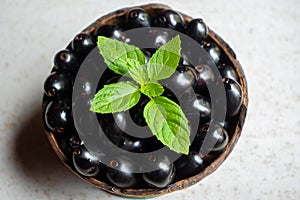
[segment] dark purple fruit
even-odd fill
[[[201,123],[209,121],[211,116],[211,107],[210,103],[206,97],[196,94],[196,99],[190,104],[192,108],[200,112],[200,119]]]
[[[112,143],[117,146],[120,147],[124,144],[125,138],[123,131],[122,131],[114,121],[107,123],[103,123],[101,126],[105,134]]]
[[[129,161],[125,160],[117,159],[115,159],[110,161],[109,166],[106,171],[106,175],[109,181],[116,186],[120,188],[128,188],[132,187],[136,184],[137,180],[136,174],[132,173],[131,170],[131,165]]]
[[[149,184],[158,188],[163,188],[170,184],[173,181],[175,173],[175,168],[173,163],[169,163],[171,162],[166,158],[164,158],[164,159],[156,161],[153,162],[155,163],[148,163],[151,165],[156,165],[156,166],[158,169],[154,171],[144,173],[143,176],[144,181]]]
[[[166,85],[164,88],[164,91],[162,95],[160,96],[164,96],[173,101],[177,103],[179,103],[178,98],[174,93],[174,92],[170,90],[172,89],[169,89]]]
[[[116,75],[114,76],[113,76],[106,81],[105,85],[112,84],[113,83],[117,83],[121,77],[120,75]]]
[[[86,75],[81,74],[76,77],[76,83],[74,84],[73,91],[73,96],[86,96],[91,95],[89,96],[94,96],[94,94],[91,94],[95,92],[94,89],[94,87],[97,87],[94,84],[87,75]]]
[[[224,123],[224,128],[227,132],[230,138],[234,133],[235,129],[239,120],[239,116],[237,115],[230,117],[227,116]]]
[[[95,35],[98,36],[104,36],[109,38],[113,38],[121,40],[125,39],[122,37],[124,37],[121,29],[118,25],[103,25],[101,26],[95,31]]]
[[[224,149],[227,145],[229,141],[229,137],[227,132],[224,128],[220,123],[211,123],[208,127],[208,124],[201,127],[200,132],[201,130],[201,137],[203,137],[204,141],[202,147],[201,147],[203,151],[209,153],[209,151],[220,151]]]
[[[69,146],[73,148],[77,148],[82,145],[83,145],[83,141],[82,141],[76,136],[72,136],[69,140]]]
[[[214,77],[214,75],[212,70],[209,66],[205,65],[199,65],[194,67],[197,73],[197,79],[194,85],[194,89],[197,94],[206,95],[204,96],[209,96],[208,86],[209,86],[212,81],[213,83]]]
[[[202,170],[204,166],[204,162],[200,155],[198,151],[190,151],[189,155],[185,155],[181,156],[178,160],[175,161],[176,171],[176,179],[179,180],[187,178],[193,176],[197,174]]]
[[[127,126],[130,126],[129,122],[131,122],[127,120],[131,120],[130,117],[129,112],[128,114],[124,112],[120,112],[113,115],[102,115],[100,119],[100,122],[102,129],[107,137],[113,145],[117,146],[122,149],[127,151],[134,152],[142,152],[145,147],[140,139],[126,134],[127,131],[133,131],[131,130],[127,130]],[[107,144],[107,145],[111,145],[111,144]]]
[[[187,56],[183,55],[180,59],[179,62],[179,66],[185,66],[190,65],[192,64],[188,61]]]
[[[184,93],[180,99],[180,105],[185,113],[190,114],[198,113],[198,116],[200,116],[200,119],[201,123],[206,122],[210,120],[211,110],[211,106],[209,100],[205,97],[201,95],[193,93],[194,92],[187,92],[189,93]]]
[[[124,137],[124,140],[123,144],[119,147],[126,151],[130,152],[139,153],[146,153],[150,152],[155,151],[164,147],[164,145],[154,136],[146,138],[137,138],[132,136],[126,135],[126,137]]]
[[[203,132],[201,132],[201,128],[202,128],[204,124],[202,124],[197,127],[198,129],[195,137],[194,138],[191,142],[191,144],[189,148],[190,152],[199,152],[202,144],[203,142],[204,137],[203,136]],[[208,126],[207,127],[208,129]]]
[[[182,88],[186,88],[192,86],[196,80],[197,76],[197,74],[195,70],[190,66],[180,66],[176,69],[179,74],[176,73],[176,75],[175,80],[177,85]]]
[[[144,146],[142,140],[140,140],[137,138],[129,137],[125,137],[125,139],[123,145],[121,147],[122,149],[130,152],[134,152],[137,153],[142,152]]]
[[[156,31],[152,31],[152,33],[154,36],[154,47],[158,49],[160,47],[169,41],[172,37],[167,31],[163,30],[159,31],[161,30],[154,30]]]
[[[182,16],[177,12],[173,10],[165,10],[167,11],[162,11],[157,18],[155,22],[155,26],[160,27],[173,29],[178,31],[182,31],[184,26],[185,22]]]
[[[73,163],[75,168],[81,175],[90,177],[92,176],[96,176],[99,172],[101,168],[103,168],[102,164],[99,161],[96,157],[87,151],[87,149],[81,146],[74,150],[73,153],[72,157]]]
[[[129,115],[128,116],[126,112],[119,112],[114,114],[113,115],[114,119],[114,123],[122,130],[124,131],[128,125]]]
[[[227,116],[232,116],[236,115],[239,111],[243,100],[243,94],[241,86],[235,81],[231,79],[227,78],[224,78],[223,81],[226,93],[227,107]]]
[[[111,122],[111,128],[113,126],[115,131],[111,132],[107,137],[111,139],[117,146],[126,151],[138,153],[144,152],[148,152],[156,150],[162,147],[161,142],[157,140],[157,138],[151,133],[149,129],[143,129],[137,131],[138,126],[142,126],[142,127],[147,125],[144,119],[143,114],[143,110],[146,104],[149,100],[146,96],[142,95],[141,101],[134,107],[129,110],[130,111],[121,112],[113,114],[114,122]],[[140,133],[135,135],[135,133],[141,131],[145,131]],[[135,127],[137,123],[137,127]]]
[[[195,40],[201,44],[207,37],[208,33],[208,29],[206,25],[203,21],[202,19],[194,19],[188,23],[185,31],[187,35],[191,37]]]
[[[76,129],[78,133],[83,134],[92,134],[95,129],[95,126],[98,125],[94,123],[93,116],[96,114],[92,112],[91,113],[90,108],[92,100],[92,96],[78,96],[74,99],[73,104],[73,111],[72,109],[74,124]]]
[[[141,49],[141,50],[144,54],[146,59],[145,62],[146,66],[148,62],[152,55],[147,49]]]
[[[208,53],[210,57],[211,57],[213,62],[217,65],[219,64],[221,57],[221,51],[220,49],[216,44],[211,42],[208,42],[204,44],[204,48]]]
[[[80,87],[78,92],[80,92],[80,95],[85,96],[90,95],[92,92],[93,84],[92,82],[88,80],[84,80],[81,85],[81,87]]]
[[[197,76],[197,72],[190,66],[179,66],[173,75],[169,78],[162,81],[162,84],[172,91],[176,96],[178,98],[180,98],[183,94],[184,93],[192,90],[193,89],[192,87],[194,84],[196,80]]]
[[[237,82],[238,82],[238,77],[236,71],[230,66],[225,64],[221,64],[223,65],[218,66],[220,73],[223,79],[224,78],[229,78]]]
[[[76,56],[80,58],[81,59],[85,58],[96,45],[95,41],[92,35],[90,35],[83,33],[79,33],[81,34],[76,35],[72,42],[71,46],[73,50],[76,54]]]
[[[152,25],[152,20],[151,18],[146,11],[140,8],[135,8],[131,10],[130,10],[127,15],[126,20],[127,24],[127,28],[132,29],[132,28],[149,27]]]
[[[67,127],[70,122],[70,117],[71,108],[68,104],[66,100],[65,101],[61,100],[63,101],[57,101],[51,102],[47,105],[45,113],[45,122],[48,128],[52,130],[53,131],[60,133],[64,132],[64,131]]]
[[[212,126],[213,130],[213,137],[217,139],[217,142],[212,150],[215,151],[220,151],[224,149],[227,145],[229,141],[229,137],[227,132],[219,123],[218,125]]]
[[[66,49],[59,52],[55,55],[54,62],[54,69],[58,70],[57,71],[69,74],[73,74],[77,72],[79,68],[78,60],[77,59],[73,53],[73,52],[67,49]]]
[[[142,95],[140,100],[137,105],[136,105],[129,110],[130,114],[130,115],[132,119],[137,125],[142,126],[147,126],[147,124],[143,115],[143,112],[146,105],[149,101],[150,99],[143,95]]]
[[[52,97],[56,96],[54,97],[62,98],[68,96],[72,93],[72,86],[70,78],[65,74],[60,73],[56,72],[52,72],[47,78],[44,83],[44,90],[47,96]]]
[[[191,133],[192,138],[197,133],[198,127],[205,123],[209,122],[211,119],[211,108],[210,101],[205,97],[198,94],[195,94],[194,91],[189,91],[191,92],[184,93],[180,99],[179,98],[179,103],[184,113],[187,118]],[[199,141],[196,147],[196,148],[200,145]],[[193,140],[197,140],[197,134],[195,139]]]

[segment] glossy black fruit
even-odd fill
[[[122,32],[122,29],[117,25],[104,25],[100,26],[95,32],[95,35],[98,36],[104,36],[109,38],[113,38],[121,40],[124,40],[124,36]]]
[[[236,71],[230,66],[225,64],[221,64],[223,65],[218,66],[218,68],[223,79],[224,78],[229,78],[237,82],[238,82],[238,77]]]
[[[208,53],[212,59],[212,60],[217,66],[220,62],[221,58],[221,51],[220,49],[216,44],[211,42],[208,42],[204,44],[204,48]]]
[[[121,147],[120,145],[120,148],[127,151],[137,153],[146,153],[158,150],[164,147],[164,145],[154,136],[146,138],[139,138],[128,135],[127,134],[124,138],[124,141]],[[142,132],[141,134],[143,134]]]
[[[201,123],[208,122],[210,120],[211,114],[211,106],[209,101],[206,97],[196,94],[196,99],[190,104],[192,108],[200,112],[200,119]]]
[[[226,93],[227,107],[227,116],[232,116],[236,115],[239,111],[243,100],[243,94],[241,86],[235,81],[231,79],[227,78],[224,78],[223,81]]]
[[[227,132],[230,138],[234,133],[235,129],[239,120],[239,116],[237,115],[233,116],[227,116],[224,123],[224,128]]]
[[[207,97],[209,97],[209,93],[208,86],[211,86],[215,76],[212,70],[209,66],[205,65],[199,65],[194,67],[197,73],[197,79],[194,85],[194,89],[197,94],[199,94],[203,95]]]
[[[164,96],[173,101],[177,103],[179,103],[178,99],[179,97],[174,94],[173,90],[169,89],[168,86],[165,86],[164,89],[164,91],[162,95],[160,96]]]
[[[157,165],[158,169],[154,171],[144,173],[143,175],[143,179],[149,184],[158,188],[163,188],[170,184],[174,178],[175,172],[175,168],[173,163],[169,163],[171,162],[166,158],[164,158],[164,159],[156,161],[155,162],[150,164],[154,165],[152,164]]]
[[[180,66],[176,69],[178,73],[174,73],[176,74],[175,79],[176,85],[177,83],[178,87],[184,88],[191,87],[194,83],[195,82],[197,77],[197,73],[194,69],[193,67],[189,66]]]
[[[202,170],[204,166],[204,162],[200,155],[198,151],[191,151],[190,150],[189,155],[185,155],[181,156],[178,160],[175,161],[176,171],[176,179],[179,180],[187,178],[193,176],[197,174]]]
[[[229,137],[227,132],[224,128],[220,123],[215,123],[215,122],[208,125],[209,124],[207,124],[201,127],[200,132],[201,130],[201,136],[203,139],[203,144],[201,148],[206,152],[208,153],[211,151],[220,151],[224,149],[227,145],[229,140]]]
[[[106,136],[110,142],[104,145],[110,146],[112,145],[117,146],[122,149],[127,151],[134,152],[141,152],[142,146],[142,145],[141,141],[136,138],[133,137],[126,134],[127,130],[126,129],[128,125],[128,120],[132,120],[130,118],[129,112],[128,114],[124,112],[120,112],[113,115],[112,114],[100,115],[99,120],[100,118],[100,125]]]
[[[152,20],[148,13],[144,10],[140,8],[136,8],[131,10],[130,10],[127,15],[126,19],[126,23],[127,27],[125,28],[133,29],[131,28],[149,27],[152,25]]]
[[[137,125],[142,126],[147,126],[147,124],[143,115],[143,112],[146,105],[149,101],[150,99],[144,95],[142,95],[140,100],[137,105],[136,105],[132,108],[129,110],[130,114],[130,115],[132,119]]]
[[[70,117],[71,108],[67,101],[61,100],[63,101],[54,101],[49,103],[46,108],[44,117],[47,127],[53,131],[60,133],[64,132],[68,125],[68,123],[71,123]]]
[[[103,166],[95,156],[88,152],[86,148],[82,146],[74,150],[73,153],[72,158],[74,166],[76,169],[81,175],[90,177],[92,176],[96,176],[103,167]]]
[[[114,123],[122,130],[124,130],[122,131],[126,130],[127,126],[129,125],[128,122],[128,121],[130,117],[127,112],[120,112],[118,113],[114,113],[113,115],[114,119]]]
[[[178,31],[182,31],[185,24],[183,17],[177,12],[173,10],[165,10],[167,11],[162,11],[157,18],[155,22],[155,26],[166,28],[168,28],[173,29]]]
[[[191,65],[189,66],[193,65],[188,61],[188,59],[186,55],[182,55],[182,56],[179,61],[179,66],[186,66]]]
[[[212,150],[215,151],[220,151],[224,149],[228,143],[229,141],[229,137],[227,132],[222,125],[218,124],[213,126],[209,127],[212,129],[213,129],[213,137],[217,139],[217,142]]]
[[[82,145],[83,145],[83,141],[80,140],[79,137],[75,136],[72,136],[69,140],[69,146],[73,148],[77,148]]]
[[[203,21],[202,19],[192,19],[187,25],[185,31],[186,34],[191,37],[195,40],[201,44],[207,37],[208,33],[208,29],[206,25]]]
[[[120,75],[115,75],[111,77],[106,81],[105,85],[106,84],[108,84],[117,83],[121,77]]]
[[[92,96],[77,96],[74,100],[73,102],[72,109],[73,118],[75,127],[78,133],[79,132],[81,134],[91,134],[95,131],[95,127],[97,126],[97,121],[95,120],[93,120],[95,113],[94,113],[90,111],[90,107],[92,102]]]
[[[134,138],[130,137],[126,137],[123,144],[121,148],[124,150],[131,152],[133,152],[138,153],[142,151],[143,146],[143,142],[141,140]]]
[[[153,38],[154,42],[154,48],[158,49],[160,47],[166,43],[171,39],[174,37],[174,36],[169,33],[169,32],[165,30],[160,30],[161,29],[157,30],[150,30],[150,36]]]
[[[116,186],[120,188],[128,188],[132,187],[136,184],[137,180],[136,174],[132,173],[130,167],[131,169],[130,163],[129,161],[122,159],[116,159],[110,161],[109,166],[106,171],[106,175],[109,181]]]
[[[105,134],[112,143],[117,146],[120,147],[124,144],[125,138],[125,136],[123,132],[120,128],[115,122],[112,118],[112,115],[108,114],[106,115],[100,115],[103,117],[101,117],[102,119],[106,117],[110,119],[108,120],[101,120],[100,123],[101,127]]]
[[[141,49],[141,50],[144,54],[146,59],[145,62],[146,66],[148,62],[152,55],[145,47],[145,49]]]
[[[197,76],[197,72],[190,66],[179,66],[176,70],[174,74],[169,78],[162,81],[161,81],[163,85],[167,87],[169,89],[175,94],[177,98],[179,98],[186,92],[193,90],[193,88],[192,88],[196,80]]]
[[[54,69],[55,69],[60,72],[62,72],[68,74],[73,74],[77,72],[79,68],[78,60],[77,59],[71,50],[66,49],[59,52],[55,55],[54,62]]]
[[[189,91],[191,92],[183,93],[183,94],[181,98],[179,100],[180,107],[181,107],[188,121],[189,126],[190,128],[191,138],[197,133],[198,127],[210,121],[211,119],[211,108],[210,101],[205,97],[201,95],[194,93],[194,91]],[[200,144],[200,142],[197,142],[197,144],[191,144],[197,148]],[[197,140],[197,134],[195,140]]]
[[[92,81],[90,80],[93,78],[88,77],[88,75],[82,73],[76,77],[76,83],[74,84],[73,91],[73,95],[74,97],[81,96],[89,96],[89,95],[93,97],[94,95],[95,89],[94,87],[96,87],[95,83]]]
[[[76,54],[77,57],[82,60],[82,59],[86,57],[91,50],[95,47],[96,47],[96,44],[93,36],[83,33],[79,33],[81,34],[76,35],[71,44],[71,46],[73,50]]]
[[[56,97],[61,98],[70,96],[70,95],[72,92],[72,86],[70,78],[65,74],[60,73],[56,72],[52,72],[47,78],[44,83],[44,90],[47,96],[52,97]]]
[[[104,87],[104,85],[113,84],[111,83],[116,83],[120,80],[121,81],[130,81],[133,79],[129,79],[129,77],[118,75],[120,74],[115,73],[111,70],[108,68],[107,67],[103,73],[102,75],[101,73],[101,77],[96,88],[96,91],[98,91]]]
[[[198,125],[197,133],[196,134],[194,138],[191,142],[191,144],[189,148],[190,152],[199,152],[204,139],[203,135],[201,131],[201,129],[205,123],[203,124]]]
[[[158,149],[163,147],[160,141],[158,141],[156,137],[151,133],[149,129],[143,129],[137,130],[137,128],[144,127],[143,123],[145,123],[145,127],[147,125],[144,119],[143,114],[143,110],[142,106],[141,101],[145,103],[149,101],[146,96],[142,95],[141,100],[137,105],[128,111],[116,113],[113,116],[113,120],[111,127],[114,127],[108,136],[118,147],[126,151],[137,153],[148,152],[154,151]],[[135,123],[136,120],[139,124]],[[135,127],[136,125],[141,127]],[[140,134],[136,134],[137,131]]]

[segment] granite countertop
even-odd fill
[[[242,1],[236,0],[224,1],[195,0],[183,1],[164,0],[159,3],[165,3],[176,9],[195,17],[202,17],[212,29],[224,38],[234,49],[243,67],[248,80],[249,92],[249,107],[248,114],[242,135],[235,148],[228,158],[217,171],[196,185],[186,190],[155,198],[159,200],[176,199],[252,199],[272,199],[295,200],[300,199],[300,158],[300,117],[300,81],[299,76],[300,34],[300,3],[296,0],[264,0]],[[84,182],[63,166],[52,150],[43,132],[41,124],[41,113],[42,85],[53,64],[53,55],[61,49],[81,30],[102,15],[122,7],[142,4],[151,1],[133,0],[108,2],[91,0],[76,2],[70,0],[52,1],[40,1],[36,0],[24,1],[1,1],[0,23],[1,27],[0,64],[0,81],[2,97],[0,101],[0,181],[0,199],[68,199],[72,200],[91,199],[123,199],[96,189]]]

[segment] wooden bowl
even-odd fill
[[[63,163],[72,171],[81,178],[96,187],[113,194],[122,196],[138,198],[144,198],[153,197],[184,189],[197,183],[204,178],[215,171],[223,162],[228,156],[237,142],[241,134],[242,128],[244,124],[248,105],[247,85],[245,76],[242,68],[240,64],[237,60],[235,54],[228,44],[220,37],[213,30],[209,29],[208,38],[212,40],[221,48],[225,55],[232,64],[232,66],[237,73],[240,85],[241,85],[243,93],[243,101],[237,118],[238,120],[237,124],[231,137],[228,144],[222,152],[213,162],[198,174],[189,178],[175,182],[165,188],[161,189],[120,189],[112,185],[110,185],[95,178],[82,176],[75,170],[72,162],[61,149],[57,142],[58,138],[52,131],[46,130],[46,134],[54,150]],[[91,34],[102,25],[107,24],[114,24],[125,18],[126,13],[132,8],[124,8],[101,17],[81,32]],[[167,9],[171,9],[170,7],[162,4],[149,4],[135,7],[140,7],[150,13],[156,13]],[[192,18],[182,13],[181,13],[185,21],[189,22]],[[45,110],[45,102],[43,105],[43,110]]]

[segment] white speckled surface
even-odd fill
[[[300,4],[298,0],[255,0],[251,1],[227,0],[212,1],[202,0],[177,1],[165,0],[159,2],[169,4],[174,8],[195,17],[203,17],[209,26],[224,38],[233,48],[244,69],[248,80],[250,101],[247,120],[241,137],[234,151],[218,170],[198,184],[186,190],[155,198],[159,200],[176,199],[223,199],[269,199],[296,200],[300,199],[300,161],[299,157],[300,149],[300,86],[299,71],[300,47]],[[0,54],[0,81],[1,89],[0,112],[0,199],[80,199],[122,199],[96,189],[82,181],[61,164],[48,144],[42,130],[40,113],[42,93],[42,84],[52,65],[53,55],[62,48],[81,30],[102,15],[122,7],[152,2],[139,0],[103,2],[94,0],[80,1],[63,0],[57,1],[44,1],[32,0],[24,1],[2,0],[0,16],[1,37]]]

